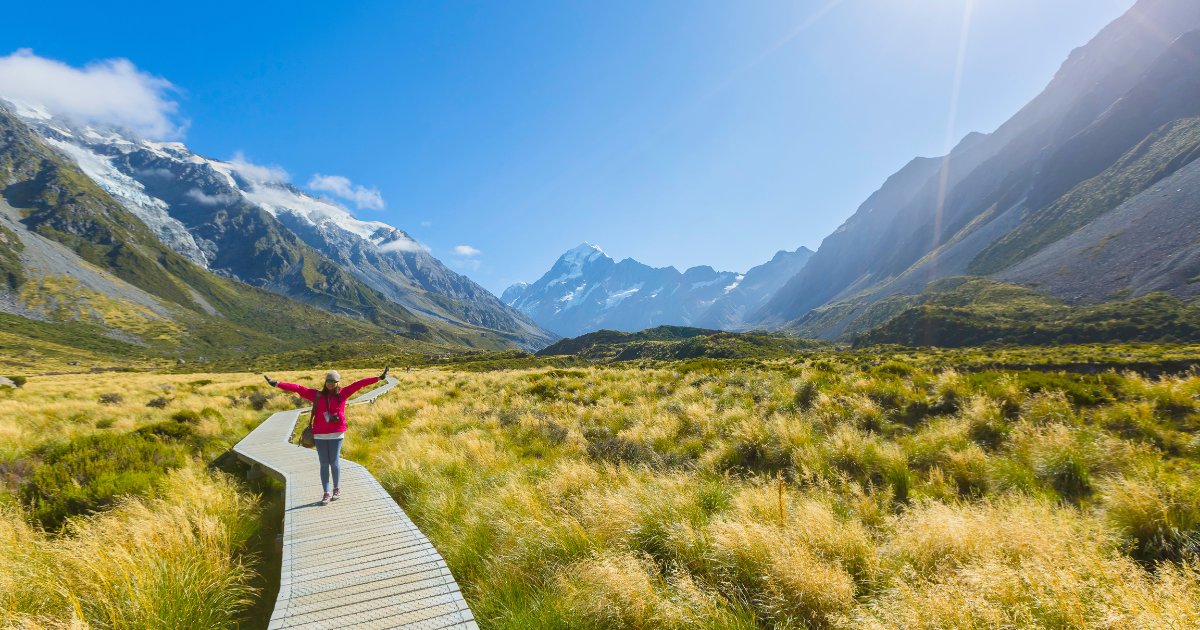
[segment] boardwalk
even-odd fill
[[[364,467],[342,459],[340,485],[343,498],[326,506],[319,506],[321,489],[316,452],[287,443],[297,421],[308,409],[275,413],[233,448],[240,459],[286,484],[281,585],[269,629],[324,630],[338,628],[474,629],[478,627],[443,559],[390,496]],[[387,384],[357,398],[347,404],[369,402],[398,383],[390,377]]]

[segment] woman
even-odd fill
[[[335,370],[327,373],[324,386],[320,391],[294,384],[277,382],[264,374],[264,377],[270,385],[298,395],[306,400],[314,403],[314,412],[312,426],[320,467],[320,474],[324,492],[320,505],[328,505],[330,501],[340,499],[339,478],[340,473],[339,460],[340,450],[346,429],[345,402],[363,387],[385,380],[390,368],[385,368],[381,376],[362,379],[344,388],[340,387],[340,374]],[[333,493],[330,493],[330,474],[332,470]]]

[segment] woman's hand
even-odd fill
[[[390,368],[390,366],[384,368],[384,372],[380,375],[379,379],[382,380],[386,380],[388,372],[389,372]]]
[[[269,376],[265,375],[264,376],[264,377],[269,384],[273,387],[277,387],[278,385],[278,381],[272,380]]]

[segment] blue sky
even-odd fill
[[[498,294],[514,280],[535,281],[566,250],[587,240],[613,256],[682,269],[701,264],[741,272],[782,250],[818,246],[879,184],[913,157],[943,154],[966,0],[660,1],[255,3],[214,1],[202,3],[19,3],[5,8],[6,22],[0,57],[27,47],[35,55],[77,66],[120,58],[175,87],[165,94],[178,108],[168,114],[190,148],[207,156],[280,166],[301,186],[318,174],[343,177],[384,199],[382,211],[346,202],[360,218],[390,222],[432,248],[436,256]],[[967,42],[954,140],[971,131],[990,132],[1042,89],[1069,53],[1134,4],[1132,0],[976,0]]]

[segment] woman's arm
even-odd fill
[[[298,395],[302,398],[311,402],[316,400],[318,392],[317,390],[290,383],[279,382],[277,386],[278,388]]]
[[[343,400],[347,400],[355,393],[368,385],[376,383],[383,379],[379,377],[368,377],[355,382],[341,389],[341,396]]]

